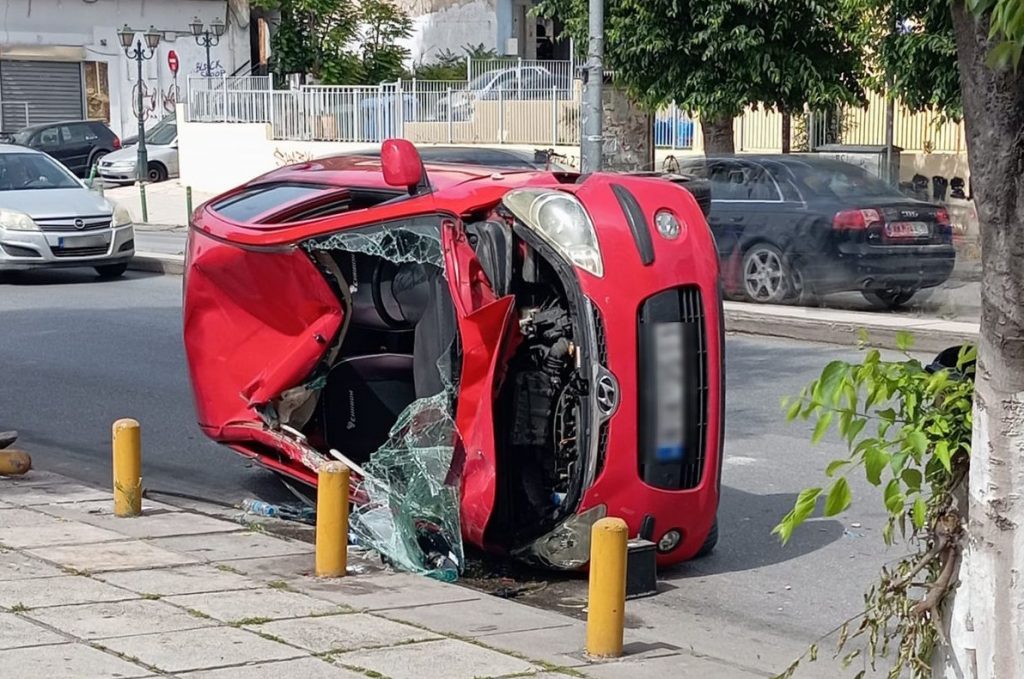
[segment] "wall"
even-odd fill
[[[107,62],[111,128],[121,136],[132,136],[137,126],[133,103],[133,93],[137,77],[136,64],[127,60],[120,46],[117,30],[126,23],[133,28],[144,30],[153,25],[160,31],[165,31],[155,57],[143,64],[145,108],[150,111],[147,124],[151,124],[174,110],[175,81],[167,64],[167,53],[174,49],[179,59],[178,89],[184,93],[187,76],[205,68],[205,50],[197,45],[187,26],[195,15],[208,25],[215,17],[227,22],[228,27],[218,46],[211,49],[213,72],[226,71],[230,74],[250,60],[248,0],[31,0],[3,0],[5,21],[0,27],[0,59],[18,55],[44,59],[62,59],[62,48],[76,48],[83,61]]]
[[[483,44],[485,48],[492,49],[498,48],[497,3],[508,0],[395,0],[395,4],[407,12],[414,22],[413,36],[405,43],[411,52],[412,62],[431,62],[439,51],[446,50],[461,54],[464,46]]]

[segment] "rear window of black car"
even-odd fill
[[[813,163],[791,162],[786,164],[800,188],[805,192],[818,197],[844,199],[870,197],[904,197],[898,191],[882,180],[856,165],[837,162],[833,163]]]
[[[326,185],[302,183],[275,183],[260,185],[248,188],[213,205],[212,209],[229,220],[241,223],[251,222],[254,218],[291,202],[312,196],[332,188]]]

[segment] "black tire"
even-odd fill
[[[87,176],[94,166],[98,166],[102,158],[106,156],[110,152],[103,150],[95,151],[89,161],[86,171]],[[98,167],[97,168],[97,178],[98,176]]]
[[[147,178],[150,183],[156,183],[165,181],[168,177],[168,173],[167,168],[160,163],[154,162],[150,162],[148,165],[148,169]]]
[[[743,256],[740,278],[741,292],[748,301],[759,303],[783,303],[791,301],[799,297],[798,284],[794,278],[791,266],[781,251],[776,247],[767,243],[756,243],[747,249]]]
[[[873,305],[879,308],[889,310],[895,310],[904,306],[916,293],[917,289],[891,289],[889,290],[883,290],[861,291],[864,298]]]
[[[127,271],[128,265],[127,261],[115,264],[101,265],[94,267],[100,278],[105,279],[113,279],[121,276]]]
[[[695,554],[694,558],[701,558],[710,555],[714,550],[717,544],[719,537],[719,531],[718,522],[716,517],[711,529],[699,551]]]

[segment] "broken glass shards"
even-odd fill
[[[356,230],[339,233],[303,243],[307,251],[324,250],[334,250],[365,254],[379,257],[397,264],[412,262],[444,268],[444,259],[437,217],[425,217],[377,225],[371,230]]]
[[[456,433],[450,392],[416,400],[405,409],[392,429],[387,442],[370,456],[360,488],[368,498],[367,503],[354,508],[349,527],[363,545],[375,549],[398,568],[427,575],[443,581],[455,581],[463,566],[463,546],[460,529],[458,480],[452,472]]]

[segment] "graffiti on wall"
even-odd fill
[[[223,66],[220,60],[211,60],[209,70],[207,68],[206,60],[198,61],[194,64],[193,73],[205,77],[221,77],[226,75],[226,70]]]
[[[295,150],[289,151],[283,150],[279,148],[275,148],[273,156],[278,167],[311,161],[314,157],[312,153],[304,151]]]
[[[165,113],[174,113],[177,102],[180,100],[180,89],[176,82],[167,87],[166,91],[162,93],[163,109]]]
[[[159,89],[150,87],[145,81],[134,83],[132,90],[132,112],[136,119],[146,120],[153,116],[156,112]],[[141,99],[142,107],[140,112],[139,101],[139,95],[141,87]]]

